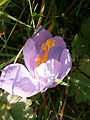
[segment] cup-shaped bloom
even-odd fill
[[[66,48],[66,44],[63,39],[63,38],[58,36],[52,37],[51,33],[43,28],[40,32],[35,35],[35,33],[34,34],[35,36],[34,37],[27,40],[24,46],[23,53],[25,63],[26,67],[23,65],[18,63],[7,65],[3,70],[0,79],[0,88],[4,89],[4,90],[13,95],[18,95],[22,97],[30,97],[40,92],[42,92],[48,89],[49,88],[55,87],[57,84],[56,82],[55,84],[55,79],[59,79],[62,81],[69,72],[71,69],[72,63],[71,56],[68,49]],[[41,25],[37,30],[36,33],[40,28],[41,30]]]

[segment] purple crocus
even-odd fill
[[[54,80],[58,78],[62,81],[71,69],[72,63],[71,57],[69,51],[66,47],[66,43],[64,42],[63,38],[58,36],[52,37],[51,33],[43,28],[40,32],[35,35],[35,33],[34,34],[35,36],[34,37],[27,40],[24,46],[23,53],[25,63],[26,67],[24,65],[17,63],[6,66],[2,72],[0,79],[0,88],[4,89],[4,90],[13,95],[17,95],[23,97],[30,97],[40,92],[46,91],[49,88],[55,87],[57,84]],[[41,29],[41,25],[37,30]]]

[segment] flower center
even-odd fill
[[[50,39],[49,39],[44,43],[42,44],[41,49],[38,55],[37,64],[38,67],[41,63],[45,63],[47,61],[50,48],[53,48],[51,47],[55,46],[55,40],[50,41],[52,40]],[[41,52],[43,49],[45,52],[44,57],[42,59]]]

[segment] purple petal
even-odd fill
[[[71,69],[72,65],[72,61],[71,56],[68,49],[64,49],[61,56],[60,61],[62,65],[62,74],[59,75],[60,80],[63,80],[67,74],[68,74]]]
[[[29,71],[32,73],[33,69],[37,66],[37,61],[36,63],[35,58],[37,54],[37,53],[35,45],[35,41],[31,40],[33,39],[28,39],[26,43],[25,44],[23,51],[24,59],[26,65]]]
[[[30,97],[38,93],[44,89],[44,86],[39,83],[39,81],[33,78],[28,71],[23,65],[19,64],[12,64],[8,65],[8,66],[4,68],[3,73],[2,71],[0,82],[2,82],[1,87],[3,89],[9,93],[13,95],[18,95],[22,97]]]
[[[36,36],[32,39],[28,39],[24,46],[23,52],[24,58],[25,63],[27,67],[31,74],[33,74],[33,71],[36,66],[37,68],[37,55],[39,52],[41,48],[42,43],[48,39],[48,38],[52,37],[51,33],[46,30],[43,28],[40,32],[36,34]],[[37,30],[36,33],[40,28],[41,30],[41,25]]]
[[[42,43],[43,43],[47,40],[52,37],[51,33],[45,29],[43,28],[40,32],[35,35],[33,39],[35,42],[36,47],[37,51],[38,54],[41,48]],[[41,26],[35,31],[37,32],[43,27]]]
[[[64,41],[62,37],[55,36],[54,38],[51,38],[51,41],[55,40],[55,46],[51,48],[49,52],[48,59],[53,59],[51,58],[59,60],[63,50],[64,49],[66,48],[66,43]]]
[[[50,48],[49,51],[49,52],[47,60],[51,59],[55,59],[59,61],[63,50],[64,49],[66,48],[66,44],[63,39],[64,38],[60,37],[56,36],[57,37],[51,38],[49,40],[52,44],[54,40],[55,41],[55,45]],[[41,48],[40,55],[43,59],[45,55],[45,50],[42,50]],[[47,42],[43,44],[46,45],[47,44],[46,48],[47,47],[48,49],[48,44],[50,43],[48,43]]]
[[[35,67],[35,71],[36,75],[35,73],[36,76],[35,77],[39,79],[42,83],[43,84],[48,88],[51,87],[55,86],[54,85],[54,81],[58,76],[60,73],[62,69],[62,66],[60,62],[56,60],[52,59],[49,60],[45,63],[43,63],[39,66],[36,68]]]

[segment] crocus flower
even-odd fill
[[[55,79],[59,79],[62,81],[69,72],[71,68],[72,64],[71,56],[70,55],[69,51],[66,47],[66,43],[64,42],[63,38],[58,36],[52,37],[51,33],[43,28],[40,32],[35,35],[35,33],[34,34],[35,36],[34,37],[27,40],[24,46],[23,53],[25,63],[26,67],[23,65],[18,63],[12,64],[10,64],[3,69],[0,79],[0,88],[4,89],[4,90],[13,95],[18,95],[22,97],[30,97],[40,92],[44,92],[45,91],[49,88],[55,87],[57,84],[55,81]],[[41,25],[37,30],[41,29]]]

